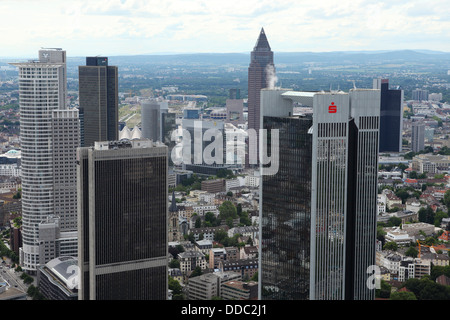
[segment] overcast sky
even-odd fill
[[[69,56],[106,55],[104,56],[162,53],[221,52],[251,52],[262,26],[274,52],[306,52],[380,50],[424,49],[450,52],[450,0],[317,0],[313,1],[295,0],[159,0],[0,0],[0,57],[17,57],[36,58],[40,47],[59,47],[66,50]]]

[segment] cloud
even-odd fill
[[[450,27],[450,9],[446,0],[402,0],[392,1],[346,0],[335,1],[327,0],[306,1],[302,0],[226,0],[195,0],[191,1],[171,0],[158,1],[152,0],[67,0],[63,1],[49,0],[0,0],[0,12],[4,13],[0,30],[2,37],[0,56],[31,54],[33,58],[40,46],[54,46],[66,48],[68,55],[86,55],[93,51],[111,55],[120,54],[135,54],[167,51],[190,52],[247,52],[251,51],[259,33],[260,27],[264,27],[273,51],[320,51],[406,49],[419,48],[450,51],[449,31]]]

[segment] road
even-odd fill
[[[21,272],[15,272],[13,268],[9,268],[4,265],[6,264],[1,264],[0,269],[1,278],[2,278],[12,287],[14,287],[21,290],[26,293],[28,289],[28,285],[24,284],[22,280],[23,279],[20,279]],[[28,300],[31,297],[27,297]]]

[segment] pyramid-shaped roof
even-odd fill
[[[265,33],[263,28],[262,28],[258,38],[256,44],[254,48],[255,51],[270,51],[271,49],[269,44]]]

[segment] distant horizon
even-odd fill
[[[385,49],[381,49],[379,50],[347,50],[325,51],[273,51],[274,55],[281,54],[331,54],[335,53],[358,54],[391,53],[389,52],[414,52],[433,55],[446,54],[450,54],[450,51],[446,51],[423,49],[391,49],[393,50]],[[116,57],[150,56],[165,56],[188,55],[218,55],[235,54],[250,55],[251,51],[245,52],[164,52],[142,53],[116,54],[101,54],[79,55],[70,55],[68,51],[63,48],[60,49],[66,50],[67,58],[83,58],[93,56]],[[46,48],[37,48],[34,57],[28,56],[0,56],[0,60],[9,59],[38,59],[38,51]]]

